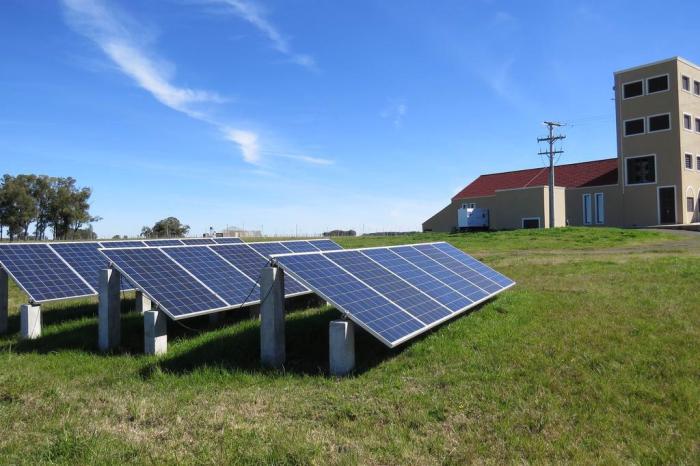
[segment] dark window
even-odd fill
[[[522,220],[523,228],[528,229],[536,228],[540,228],[540,222],[539,218],[532,218],[530,219],[524,219]]]
[[[627,184],[655,183],[655,156],[646,156],[644,157],[627,158],[626,162]]]
[[[686,91],[690,91],[690,78],[687,76],[682,76],[682,89]]]
[[[700,81],[694,81],[694,92],[696,95],[700,95]]]
[[[629,120],[624,122],[624,128],[626,136],[640,134],[644,133],[644,118],[639,118],[641,119]]]
[[[664,115],[658,115],[649,117],[648,127],[649,125],[649,132],[660,131],[670,129],[670,117],[669,113]]]
[[[700,118],[695,118],[695,130],[696,132],[700,132]]]
[[[659,92],[665,91],[669,89],[668,75],[651,78],[647,80],[647,91],[649,94]]]
[[[700,170],[700,156],[697,156],[696,159],[696,169],[699,170]]]
[[[692,154],[685,154],[685,168],[690,169],[692,169]]]
[[[692,119],[691,115],[687,114],[684,114],[683,118],[684,124],[684,128],[690,130],[692,130]]]
[[[643,90],[643,81],[638,81],[636,82],[628,83],[623,85],[623,98],[627,99],[628,98],[639,96],[643,95],[644,91]]]
[[[687,206],[687,211],[690,212],[694,212],[694,198],[692,197],[688,197],[686,198]]]

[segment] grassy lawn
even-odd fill
[[[537,462],[697,464],[700,450],[700,237],[667,235],[650,231],[570,228],[551,231],[525,231],[455,235],[430,234],[387,238],[348,238],[339,241],[345,248],[445,240],[473,254],[517,281],[517,286],[471,313],[393,351],[363,333],[357,335],[357,375],[339,380],[327,377],[327,324],[339,314],[332,308],[305,308],[303,301],[287,320],[287,365],[284,373],[259,369],[258,323],[233,313],[218,328],[208,328],[207,318],[187,321],[188,330],[170,322],[168,355],[160,358],[142,356],[142,325],[130,299],[124,299],[123,347],[110,356],[96,353],[96,307],[93,300],[45,305],[44,337],[32,342],[18,341],[17,306],[26,299],[11,285],[11,333],[0,340],[0,463],[157,463],[400,464]]]

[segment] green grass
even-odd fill
[[[357,335],[358,367],[354,377],[338,380],[327,377],[327,323],[338,315],[332,308],[301,308],[287,317],[288,362],[284,373],[261,370],[258,363],[258,323],[235,315],[222,326],[209,330],[206,318],[185,322],[189,327],[207,330],[196,333],[171,323],[169,354],[160,358],[142,356],[142,324],[129,299],[124,301],[123,346],[112,355],[97,354],[95,302],[57,303],[45,308],[44,337],[34,342],[18,342],[16,308],[25,298],[11,287],[11,334],[0,341],[0,463],[132,463],[409,464],[520,463],[601,463],[696,464],[700,455],[700,292],[700,239],[642,231],[606,229],[566,229],[459,235],[430,234],[396,238],[348,238],[339,240],[345,247],[446,240],[476,255],[518,281],[517,286],[476,310],[397,350],[389,350],[364,333]]]

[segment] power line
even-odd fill
[[[557,141],[565,139],[567,137],[561,134],[555,135],[553,129],[564,125],[561,123],[550,121],[545,121],[544,123],[548,128],[548,137],[537,138],[538,142],[548,142],[549,146],[549,151],[541,151],[537,154],[547,156],[549,160],[549,228],[554,228],[555,224],[554,188],[555,184],[555,174],[554,172],[555,158],[557,154],[561,154],[565,151],[555,149],[554,145]]]

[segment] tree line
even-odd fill
[[[47,230],[51,231],[53,239],[94,239],[96,236],[90,223],[102,219],[89,213],[90,206],[89,202],[92,191],[90,187],[79,187],[73,177],[52,177],[44,175],[22,175],[12,176],[5,173],[0,184],[0,241],[3,237],[5,230],[10,241],[17,239],[25,240],[31,238],[38,240],[47,239]],[[35,229],[30,233],[32,225]]]

